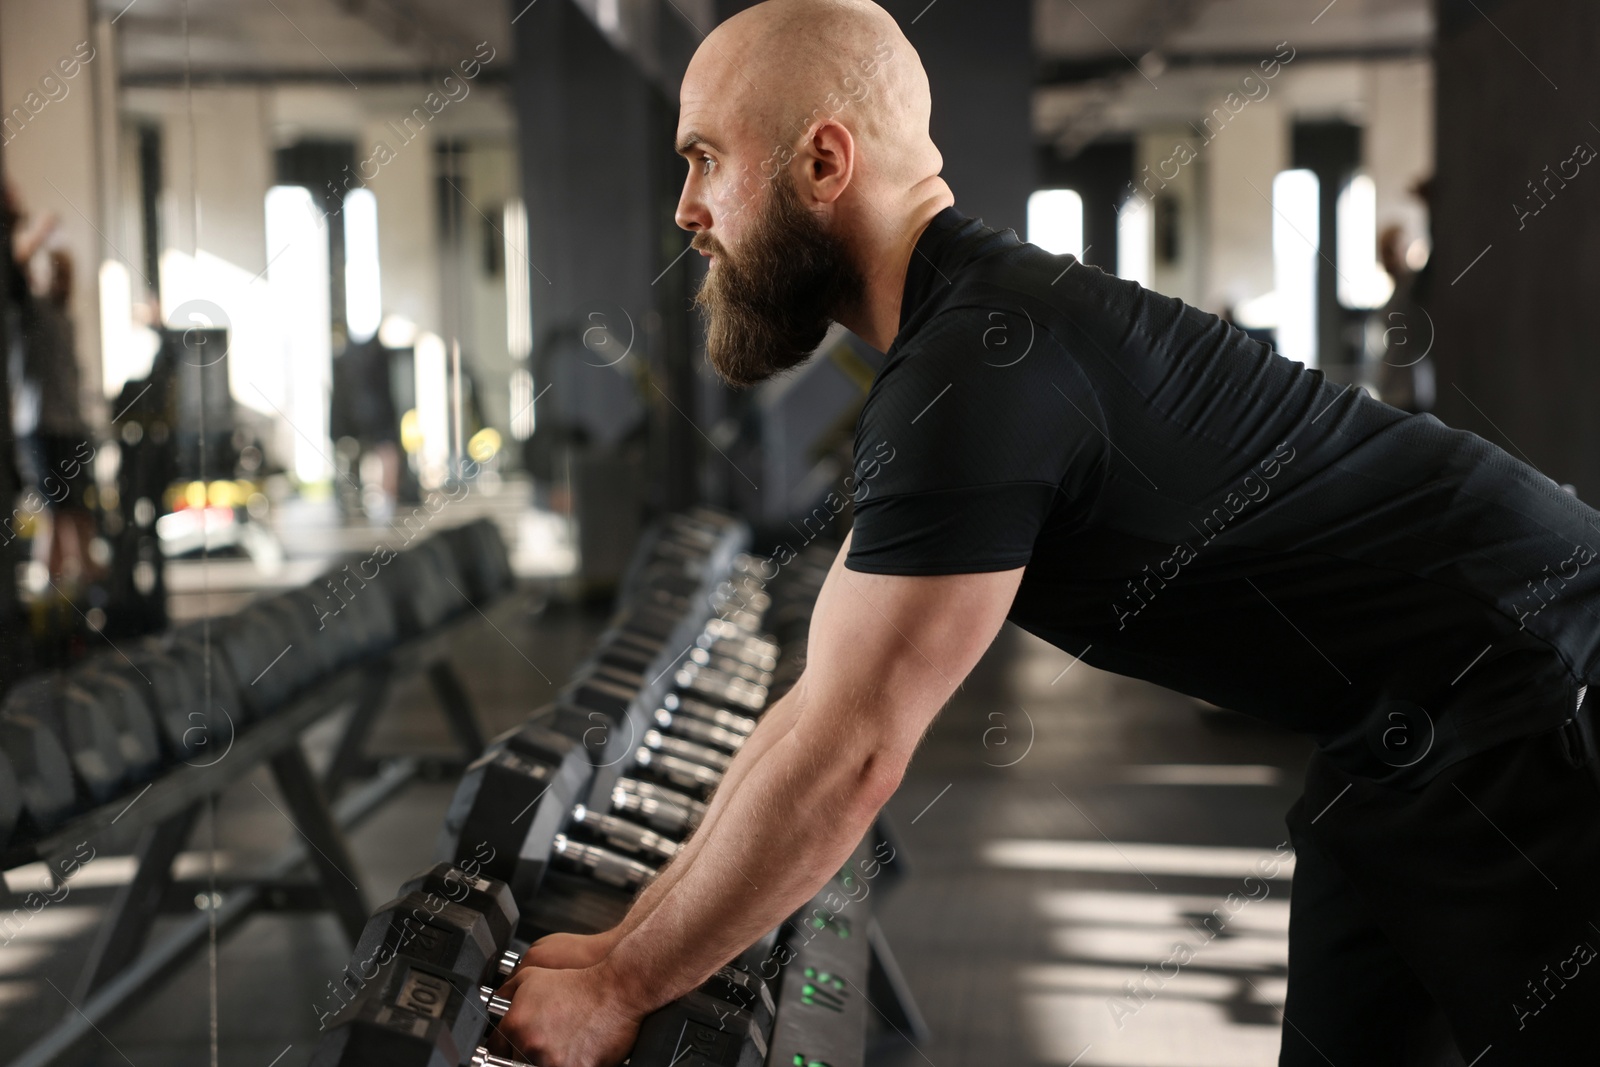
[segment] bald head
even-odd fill
[[[889,13],[869,0],[769,0],[741,12],[719,26],[700,45],[683,80],[680,140],[697,134],[711,140],[714,129],[733,149],[766,180],[793,160],[809,136],[830,122],[848,131],[853,144],[852,181],[891,193],[938,174],[942,161],[927,131],[931,106],[928,80],[916,53]]]

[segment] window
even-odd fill
[[[1027,240],[1053,254],[1068,254],[1081,258],[1083,251],[1083,205],[1079,193],[1069,189],[1047,189],[1035,191],[1029,198],[1027,210]]]
[[[1300,169],[1280,172],[1274,179],[1272,195],[1273,217],[1273,253],[1277,312],[1277,350],[1282,355],[1311,367],[1317,366],[1316,307],[1317,266],[1319,248],[1319,182],[1313,171]]]

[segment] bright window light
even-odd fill
[[[526,211],[521,199],[511,199],[505,206],[503,215],[504,253],[507,305],[507,341],[508,353],[513,360],[526,359],[532,350],[531,302]]]
[[[364,343],[375,335],[382,317],[382,301],[379,264],[377,199],[370,189],[361,188],[349,192],[344,199],[346,320],[351,342]]]
[[[1344,306],[1354,308],[1378,308],[1387,301],[1393,290],[1393,281],[1378,263],[1376,189],[1372,177],[1358,173],[1342,190],[1337,202],[1337,234],[1338,299]]]
[[[1081,259],[1083,252],[1083,205],[1079,193],[1069,189],[1037,190],[1029,196],[1027,210],[1028,241],[1053,254],[1069,254]]]
[[[447,348],[442,338],[433,332],[424,332],[418,335],[414,351],[414,382],[418,418],[423,439],[421,450],[421,480],[425,488],[433,488],[443,484],[447,476],[450,453],[450,398]]]
[[[1319,181],[1311,170],[1298,169],[1280,172],[1273,180],[1273,247],[1275,286],[1278,308],[1277,349],[1284,357],[1317,367],[1316,310],[1317,263],[1320,237],[1319,222]]]
[[[326,219],[313,203],[311,191],[302,186],[275,186],[266,193],[265,206],[268,261],[267,281],[287,387],[287,408],[281,414],[293,427],[294,472],[302,483],[322,482],[332,478],[328,421],[331,372],[330,269]]]
[[[102,362],[102,380],[107,398],[115,397],[128,380],[142,377],[149,373],[150,360],[142,356],[132,320],[132,277],[126,266],[117,260],[109,259],[102,262],[99,272],[99,283]]]
[[[1118,212],[1117,276],[1135,282],[1148,288],[1152,283],[1153,235],[1151,205],[1140,197],[1132,197],[1123,203]]]

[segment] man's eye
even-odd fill
[[[702,174],[709,174],[714,162],[709,156],[702,154],[699,158]]]

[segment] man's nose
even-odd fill
[[[693,233],[710,228],[711,223],[710,214],[701,198],[697,195],[692,178],[686,181],[675,214],[675,221],[678,226]]]

